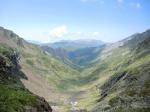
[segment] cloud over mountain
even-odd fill
[[[49,33],[51,37],[61,37],[68,32],[67,30],[67,26],[66,25],[62,25],[57,27],[56,27],[51,30],[50,31]]]

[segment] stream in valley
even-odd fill
[[[75,92],[71,93],[69,100],[71,106],[71,110],[70,108],[71,112],[80,112],[80,110],[77,106],[78,102],[78,98],[85,93],[83,92],[85,91],[77,91],[79,92]]]

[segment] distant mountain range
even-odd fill
[[[48,46],[54,48],[62,48],[66,50],[75,50],[81,48],[79,49],[83,48],[92,47],[97,47],[105,44],[105,43],[99,40],[61,40],[63,41],[58,41],[58,42],[43,44],[46,46]]]
[[[53,43],[41,44],[41,48],[46,51],[54,55],[54,57],[56,57],[65,63],[73,67],[77,68],[81,68],[86,65],[90,64],[90,62],[99,52],[100,48],[104,47],[107,44],[99,40],[63,40],[61,41],[55,42]]]

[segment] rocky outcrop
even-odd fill
[[[6,29],[2,27],[0,27],[0,37],[8,39],[12,39],[10,38],[16,39],[20,37],[12,31]]]
[[[23,101],[21,99],[17,102],[20,104],[21,102],[22,107],[18,107],[21,108],[22,108],[23,112],[52,112],[52,109],[48,103],[44,98],[38,96],[31,93],[26,89],[25,88],[23,84],[22,84],[20,80],[21,78],[25,78],[27,81],[27,77],[26,76],[20,69],[19,61],[20,59],[19,52],[18,54],[15,50],[9,57],[6,57],[1,54],[0,57],[0,90],[2,86],[6,87],[5,86],[9,88],[10,86],[11,88],[11,90],[15,92],[16,91],[20,91],[24,93],[28,98],[28,95],[32,95],[29,97],[35,98],[36,100],[31,106],[31,102],[30,100],[28,105],[28,103],[24,103],[22,104]],[[11,63],[9,66],[7,63],[6,58],[8,58],[7,60],[11,61]],[[8,96],[4,99],[7,101],[8,100],[7,98]],[[10,112],[10,110],[7,110],[7,112]],[[2,99],[5,95],[5,94],[4,93]],[[14,96],[10,96],[8,97],[12,97]],[[7,102],[5,105],[7,106]],[[8,92],[10,91],[5,90]],[[0,109],[1,112],[1,107]],[[5,93],[5,91],[3,92]],[[0,99],[1,101],[1,97]],[[12,106],[11,108],[13,108]],[[5,110],[4,108],[3,110]],[[1,103],[0,105],[1,106]]]
[[[25,48],[24,43],[25,42],[22,38],[18,38],[17,41],[17,45],[21,47]]]
[[[102,99],[104,98],[108,95],[111,90],[115,85],[116,83],[122,79],[125,79],[128,74],[127,72],[123,72],[123,73],[118,74],[109,79],[104,85],[99,88],[103,91],[100,92],[101,96],[101,97],[98,101],[104,100]]]
[[[65,49],[61,48],[55,48],[55,49],[48,46],[41,46],[42,49],[47,52],[53,55],[53,56],[59,58],[57,59],[66,60],[64,59],[68,58],[68,53]]]
[[[100,87],[101,92],[100,93],[100,99],[97,101],[100,103],[99,108],[99,110],[106,112],[149,112],[150,102],[150,85],[149,66],[150,63],[148,62],[144,64],[143,65],[133,69],[133,70],[127,72],[119,73],[121,74],[116,74],[109,79],[104,85]],[[92,111],[95,112],[97,112],[97,110]],[[113,96],[113,97],[111,96],[112,94]],[[105,102],[107,102],[108,100],[108,103]],[[101,105],[104,104],[106,105]],[[106,100],[107,98],[107,101]]]
[[[89,112],[85,109],[80,109],[78,110],[73,110],[70,112]]]
[[[8,67],[6,65],[6,60],[5,62],[4,57],[0,56],[0,81],[5,80],[3,79],[8,79],[8,76],[3,74],[8,74],[10,72]]]
[[[45,100],[44,98],[40,97],[37,98],[37,103],[36,107],[30,106],[25,106],[25,111],[28,112],[52,112],[52,109],[49,105]]]
[[[20,55],[19,52],[15,51],[12,52],[14,53],[12,53],[10,58],[16,70],[19,70],[21,68],[19,64],[20,59]]]
[[[11,47],[15,48],[20,47],[25,48],[25,47],[27,43],[24,39],[20,37],[12,31],[10,30],[8,30],[2,27],[0,27],[0,43],[4,43]]]

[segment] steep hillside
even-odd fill
[[[149,30],[145,32],[140,34],[134,35],[126,39],[108,46],[104,48],[104,49],[95,60],[97,63],[93,66],[89,68],[84,70],[82,74],[82,78],[87,80],[81,82],[84,86],[80,89],[85,90],[86,90],[86,94],[84,94],[84,98],[79,98],[79,102],[78,106],[79,108],[81,107],[86,108],[94,112],[99,112],[103,111],[110,112],[147,112],[149,111],[150,103],[150,90],[150,84],[149,86],[150,78],[150,43],[150,32]],[[91,106],[93,105],[94,107]]]
[[[73,85],[64,83],[64,79],[65,80],[73,79],[78,76],[78,72],[70,67],[62,63],[62,62],[55,58],[49,53],[44,51],[39,47],[36,45],[31,44],[27,42],[11,31],[9,30],[7,30],[1,27],[0,30],[0,42],[1,44],[5,44],[16,50],[20,55],[20,64],[22,68],[22,72],[24,72],[28,78],[28,80],[21,79],[22,82],[25,86],[27,88],[32,92],[42,97],[43,97],[53,105],[56,107],[58,105],[65,105],[64,103],[67,96],[64,93],[63,95],[63,91],[69,89],[73,89]]]
[[[74,70],[68,66],[65,65],[59,61],[51,54],[42,50],[39,46],[34,45],[27,42],[11,31],[1,28],[0,33],[0,43],[4,43],[13,48],[20,53],[21,57],[21,64],[22,68],[24,68],[32,71],[32,73],[35,73],[43,77],[46,77],[51,85],[57,85],[59,88],[59,82],[65,78],[74,77],[76,77],[76,74],[79,73],[75,70]]]
[[[90,41],[90,44],[86,43],[85,42],[86,46],[84,46],[84,47],[77,44],[78,45],[73,45],[77,47],[76,48],[71,50],[67,50],[67,49],[63,47],[66,46],[68,47],[66,48],[70,48],[69,44],[70,46],[72,42],[71,40],[71,42],[63,43],[64,44],[60,46],[58,45],[57,47],[57,43],[55,47],[50,47],[50,45],[42,46],[41,47],[43,50],[51,54],[56,58],[75,69],[79,70],[80,71],[84,69],[86,67],[92,66],[95,62],[94,60],[97,56],[102,50],[102,49],[107,45],[103,43],[99,44],[98,43],[97,41],[97,43],[98,45],[95,45],[95,43]],[[93,47],[94,45],[97,46],[98,47]],[[77,43],[76,40],[75,42]],[[79,42],[80,44],[80,41]]]
[[[51,54],[52,55],[54,55],[52,56],[59,60],[63,62],[65,64],[66,64],[72,68],[77,69],[81,68],[79,67],[80,66],[76,64],[72,62],[72,61],[69,57],[69,51],[66,50],[62,48],[54,48],[47,46],[41,46],[42,49],[47,52]]]
[[[14,50],[10,48],[5,45],[0,45],[0,111],[3,112],[25,112],[29,111],[44,112],[52,112],[52,110],[48,103],[45,100],[45,99],[33,94],[26,89],[20,80],[23,79],[28,80],[28,79],[24,73],[20,70],[19,61],[19,56]]]
[[[82,69],[80,76],[75,79],[65,80],[66,83],[72,84],[76,87],[74,91],[83,92],[81,95],[77,95],[76,101],[78,101],[77,108],[82,109],[89,110],[95,112],[108,111],[112,111],[116,112],[125,111],[133,112],[140,111],[144,111],[144,112],[149,110],[149,87],[150,89],[149,82],[150,76],[149,78],[150,54],[150,31],[148,30],[140,34],[135,34],[121,41],[112,44],[108,44],[102,47],[98,48],[86,48],[82,49],[74,50],[68,53],[67,58],[77,65],[89,65]],[[130,94],[131,91],[132,97]]]
[[[96,62],[92,61],[96,58],[97,58],[98,55],[102,50],[105,46],[106,45],[101,45],[98,47],[92,47],[82,48],[72,51],[68,53],[69,56],[68,57],[71,61],[82,68],[93,66],[92,65]]]

